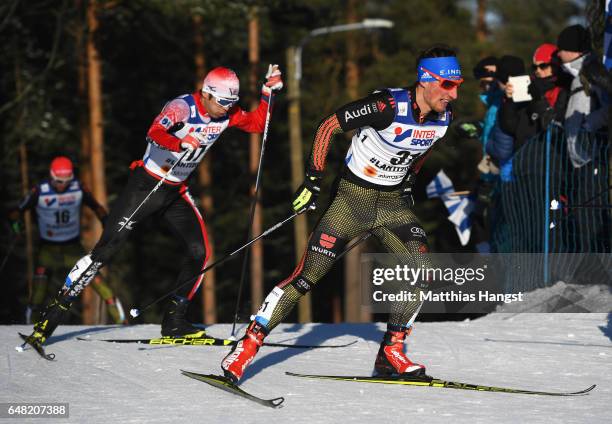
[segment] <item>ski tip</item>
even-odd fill
[[[597,386],[598,385],[594,384],[582,392],[587,393],[591,391],[597,387]]]
[[[17,334],[21,337],[20,338],[25,342],[20,346],[25,347],[26,344],[28,344],[28,338],[29,336],[24,334],[20,332]]]

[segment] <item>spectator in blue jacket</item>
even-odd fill
[[[502,100],[503,92],[497,83],[496,74],[499,60],[493,56],[488,56],[477,63],[473,70],[474,77],[479,80],[480,93],[479,97],[486,107],[485,116],[483,120],[481,140],[483,145],[483,149],[485,149],[490,134],[496,120],[498,110]]]
[[[500,59],[497,72],[498,85],[504,92],[503,100],[498,113],[498,118],[491,132],[486,147],[486,151],[491,157],[494,163],[499,165],[500,169],[500,175],[503,182],[512,181],[512,159],[515,149],[515,140],[513,135],[503,129],[500,121],[504,114],[504,107],[508,107],[510,102],[512,102],[511,92],[512,86],[507,83],[510,76],[518,76],[526,74],[524,63],[521,59],[515,56],[506,55]]]

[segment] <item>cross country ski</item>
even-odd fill
[[[77,340],[84,341],[94,341],[114,343],[127,343],[154,345],[175,345],[198,346],[232,346],[237,344],[238,340],[210,337],[171,337],[132,339],[94,339],[77,337]],[[334,348],[342,348],[350,346],[358,342],[355,340],[348,343],[333,345],[319,345],[297,344],[275,343],[265,343],[264,346],[275,347],[309,349]]]
[[[223,376],[202,374],[181,370],[181,373],[186,376],[203,382],[227,392],[270,408],[279,408],[284,401],[284,397],[280,397],[272,399],[263,399],[246,392],[228,378]]]
[[[30,346],[43,358],[50,361],[53,361],[56,355],[52,353],[46,353],[42,345],[32,338],[22,333],[18,333],[19,335],[25,342],[21,345],[16,347],[16,351],[23,352],[26,346]]]
[[[303,378],[319,379],[356,382],[365,383],[388,384],[414,386],[458,389],[465,390],[508,393],[534,395],[559,396],[574,396],[587,394],[597,386],[593,385],[583,390],[572,392],[559,392],[516,389],[512,388],[482,385],[444,380],[427,376],[421,377],[381,376],[342,376],[311,374],[303,374],[286,372],[286,375]]]

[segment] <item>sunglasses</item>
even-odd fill
[[[231,99],[220,97],[215,96],[211,94],[217,104],[218,104],[222,107],[228,109],[234,105],[235,104],[236,104],[239,99],[240,98],[233,98]]]
[[[458,80],[453,80],[445,79],[438,75],[430,71],[423,67],[420,68],[425,71],[439,82],[442,89],[449,91],[455,88],[460,88],[458,87],[462,84],[463,80],[462,78]]]
[[[60,178],[52,178],[52,182],[56,184],[62,184],[60,185],[67,184],[72,181],[73,178],[71,177],[69,178],[64,178],[66,179]]]
[[[551,65],[551,63],[543,63],[539,64],[533,64],[532,67],[533,70],[540,69],[540,70],[544,70],[550,67]]]

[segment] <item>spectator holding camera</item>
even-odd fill
[[[546,127],[553,121],[563,123],[567,101],[569,81],[564,75],[555,59],[557,48],[554,44],[544,43],[535,50],[532,60],[533,75],[527,81],[529,98],[515,98],[516,88],[512,82],[508,82],[505,87],[506,98],[500,110],[500,127],[506,133],[514,137],[514,150],[525,144],[526,140],[546,130]]]

